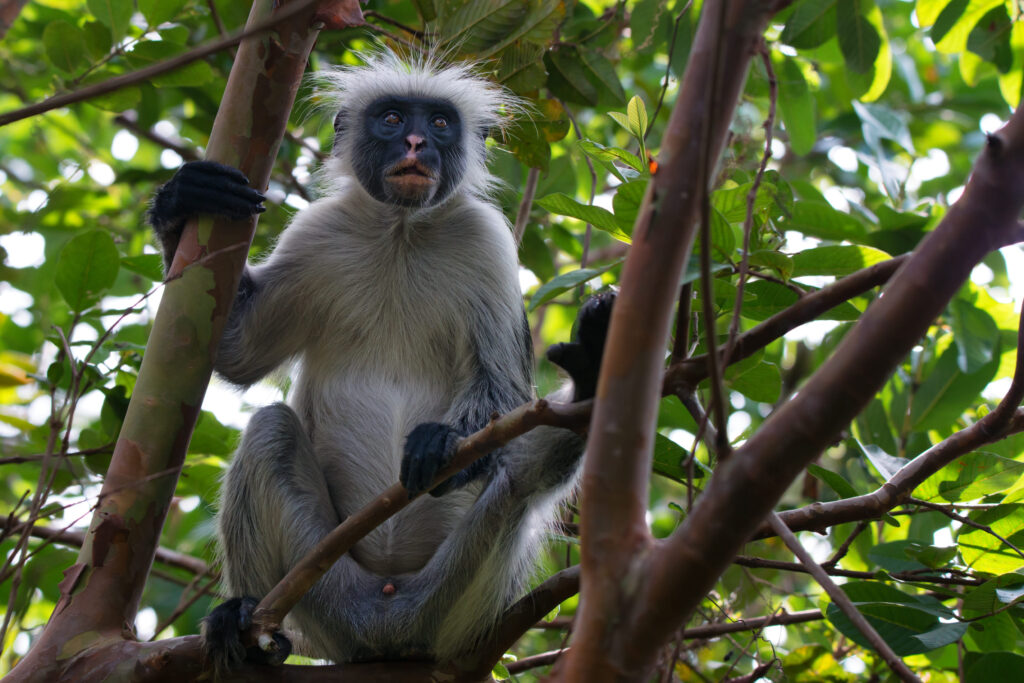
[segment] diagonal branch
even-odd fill
[[[805,507],[778,513],[791,530],[821,530],[837,524],[874,518],[883,514],[907,500],[914,490],[930,476],[958,458],[988,443],[994,442],[1024,430],[1024,411],[1018,407],[1024,398],[1024,310],[1018,328],[1018,351],[1013,379],[1007,393],[994,410],[972,425],[950,436],[919,455],[898,471],[878,489],[872,493],[827,503],[818,503]],[[772,535],[771,530],[763,526],[754,536],[760,538]]]
[[[814,561],[810,554],[774,511],[769,514],[768,521],[772,528],[782,539],[791,552],[795,555],[837,606],[862,633],[893,671],[906,683],[922,683],[919,679],[893,651],[888,644],[860,612],[846,594],[835,584],[822,567]]]
[[[1024,111],[1018,109],[1004,128],[990,137],[959,200],[905,263],[880,298],[870,306],[830,358],[792,400],[777,410],[731,458],[720,465],[691,514],[651,559],[648,583],[641,588],[637,603],[647,611],[637,610],[626,631],[635,642],[647,643],[675,630],[696,606],[734,556],[776,504],[785,489],[809,462],[825,450],[870,400],[966,280],[975,264],[994,248],[1009,241],[1017,232],[1017,217],[1024,206]],[[1013,409],[1002,409],[994,420],[1009,420]]]
[[[414,500],[400,483],[396,483],[347,518],[326,536],[303,558],[295,565],[261,601],[255,612],[250,637],[254,642],[265,641],[278,629],[285,616],[332,565],[360,539]],[[573,404],[553,404],[542,399],[523,405],[503,416],[495,418],[481,430],[462,439],[450,465],[438,474],[430,488],[434,487],[485,455],[537,426],[546,425],[577,429],[585,427],[590,410],[590,401]]]

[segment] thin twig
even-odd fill
[[[746,212],[743,229],[743,245],[734,308],[730,323],[727,342],[722,355],[724,365],[728,365],[734,348],[739,328],[739,322],[743,300],[744,290],[749,270],[750,239],[753,226],[756,197],[764,176],[768,162],[772,155],[771,146],[776,111],[777,95],[777,81],[771,65],[769,53],[762,39],[758,50],[760,54],[768,75],[769,93],[769,111],[763,125],[765,132],[764,150],[759,167],[747,196]]]
[[[237,44],[242,40],[271,30],[277,25],[304,12],[322,0],[299,0],[276,10],[271,16],[248,29],[243,29],[231,35],[219,38],[169,59],[132,72],[126,73],[74,91],[53,96],[35,104],[29,105],[0,115],[0,127],[32,116],[80,102],[147,81]]]
[[[705,115],[702,119],[702,130],[698,164],[700,201],[700,221],[699,232],[702,246],[699,253],[702,308],[705,344],[708,351],[705,355],[711,394],[709,413],[717,431],[716,450],[719,458],[726,458],[731,450],[726,429],[728,414],[717,342],[717,334],[712,287],[711,258],[712,241],[710,228],[712,207],[710,201],[713,162],[711,152],[712,138],[710,131],[718,106],[718,84],[722,58],[721,49],[716,47],[710,63],[711,74],[707,84]],[[727,2],[719,5],[718,30],[723,31]]]
[[[664,79],[657,104],[649,121],[655,121],[663,105],[670,78],[671,68],[679,24],[682,18],[692,5],[692,0],[689,0],[676,16],[673,23],[673,27],[671,32]],[[650,132],[655,127],[651,126],[645,131],[644,136],[645,141]]]
[[[540,169],[535,167],[529,169],[514,227],[514,237],[517,245],[520,244],[528,222],[539,177]]]
[[[975,521],[966,516],[957,513],[947,506],[932,503],[919,499],[911,497],[907,502],[940,512],[951,519],[958,521],[965,525],[985,532],[999,540],[1024,559],[1024,552],[1020,548],[1003,536],[994,531],[991,526],[982,524]]]
[[[795,536],[776,513],[772,512],[769,516],[768,521],[772,528],[830,597],[832,601],[860,631],[899,678],[908,683],[922,683],[919,679],[894,652],[848,597],[831,579],[822,567],[817,564]]]

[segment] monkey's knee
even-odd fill
[[[267,466],[287,465],[292,455],[298,452],[311,450],[311,443],[297,414],[288,405],[281,403],[275,403],[260,409],[251,417],[231,466],[252,461],[265,462]]]

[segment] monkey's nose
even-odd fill
[[[409,151],[418,152],[424,146],[425,142],[424,138],[418,135],[411,134],[406,137],[406,146]]]

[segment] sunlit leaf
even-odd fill
[[[86,66],[86,41],[85,34],[80,29],[65,21],[56,21],[48,24],[43,33],[43,40],[49,60],[62,71],[70,74],[82,69]]]
[[[80,311],[97,302],[106,290],[114,283],[120,264],[119,255],[112,239],[106,232],[95,230],[73,237],[61,250],[57,265],[55,281],[61,294],[73,310]]]

